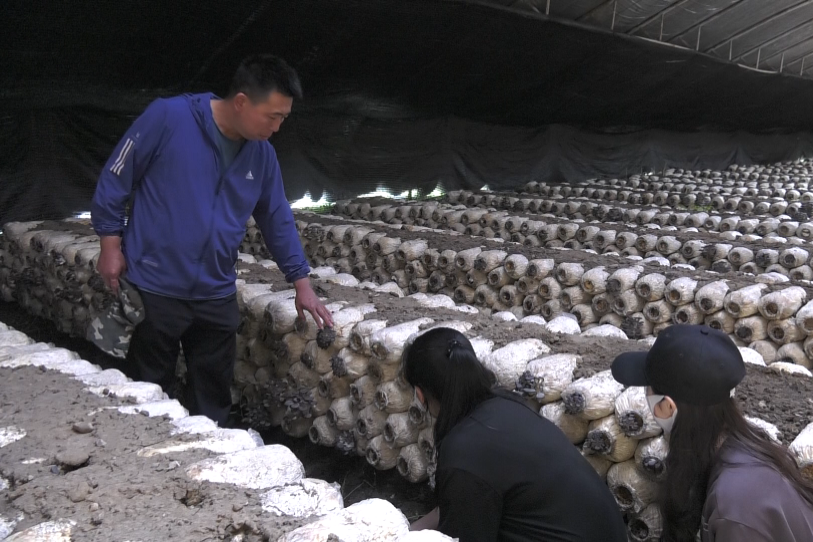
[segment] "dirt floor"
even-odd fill
[[[22,427],[27,433],[26,437],[0,449],[0,466],[10,488],[0,493],[0,515],[13,519],[22,511],[25,516],[17,529],[23,529],[44,521],[70,518],[77,523],[71,541],[150,540],[202,541],[231,539],[235,534],[243,534],[246,540],[272,540],[303,523],[300,519],[273,516],[262,511],[260,495],[264,491],[239,488],[235,486],[193,481],[185,476],[184,466],[215,455],[204,450],[171,453],[147,458],[137,457],[138,449],[169,439],[171,426],[161,418],[122,414],[114,410],[105,410],[89,416],[92,411],[121,404],[112,398],[93,396],[77,381],[55,372],[24,367],[16,369],[1,369],[0,425]],[[90,422],[92,430],[77,430],[76,424]]]
[[[123,522],[116,540],[217,540],[229,533],[228,524],[236,513],[232,510],[233,498],[228,497],[214,484],[190,484],[181,473],[169,480],[157,469],[173,460],[169,455],[159,466],[153,466],[154,461],[132,457],[134,449],[162,441],[165,434],[157,419],[109,412],[95,416],[94,424],[100,421],[92,442],[71,434],[70,427],[76,421],[84,420],[88,412],[110,402],[81,391],[81,384],[62,375],[30,369],[0,370],[0,381],[4,382],[0,396],[0,426],[19,425],[29,430],[29,437],[0,450],[0,468],[4,477],[14,480],[34,479],[23,485],[19,495],[11,491],[12,501],[5,502],[0,491],[0,515],[9,516],[9,510],[20,509],[37,514],[45,520],[67,514],[72,518],[92,519],[90,509],[71,502],[67,496],[73,483],[79,484],[78,472],[90,477],[103,487],[113,485],[103,493],[93,490],[93,501],[99,503],[105,522]],[[280,444],[289,448],[305,466],[306,476],[340,484],[345,506],[370,498],[388,499],[412,521],[435,507],[434,495],[427,484],[411,484],[393,470],[377,471],[361,457],[341,455],[333,449],[313,445],[307,438],[297,439],[287,436],[279,428],[260,433],[266,444]],[[107,355],[82,338],[72,338],[58,331],[52,322],[27,314],[16,305],[0,302],[0,321],[25,333],[34,339],[75,351],[83,358],[104,368],[114,368],[128,374],[129,369],[124,361]],[[92,450],[90,466],[70,474],[71,480],[49,473],[58,447],[73,446],[75,441],[80,448]],[[266,519],[257,507],[239,512],[249,515],[257,526],[256,539],[296,527],[301,521],[290,520],[285,524]],[[204,504],[189,508],[172,496],[187,490],[200,492]],[[168,526],[159,536],[145,532],[136,520],[153,515],[159,520],[147,524]],[[48,456],[50,462],[28,466],[19,465],[22,458]],[[128,485],[126,506],[116,503],[123,499],[116,494],[118,485]],[[31,410],[32,398],[48,394],[46,405]],[[235,409],[230,427],[247,429]],[[78,535],[74,540],[113,540],[96,538],[92,530]],[[100,438],[108,445],[101,448],[92,443]],[[32,444],[16,450],[24,440]],[[202,460],[209,452],[197,452]],[[208,524],[200,518],[212,518]],[[165,517],[178,518],[166,522]]]

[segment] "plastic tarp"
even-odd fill
[[[706,19],[701,35],[714,42],[713,25],[722,25],[718,38],[751,21],[730,22],[751,0],[738,0],[716,16],[703,1],[550,0],[551,20],[543,16],[547,1],[377,0],[248,0],[227,6],[210,0],[179,0],[168,5],[154,0],[94,5],[13,0],[5,2],[0,43],[0,212],[2,220],[58,218],[88,209],[98,172],[125,129],[154,97],[209,89],[222,94],[238,61],[247,54],[269,50],[287,59],[300,73],[306,95],[272,141],[278,150],[289,199],[299,199],[307,190],[315,200],[325,191],[339,199],[384,187],[396,193],[413,188],[429,191],[436,186],[505,189],[533,180],[575,180],[659,170],[664,167],[723,168],[729,164],[780,161],[813,154],[813,80],[745,69],[709,55],[624,35],[625,29],[649,37],[661,24],[639,26],[668,3],[674,9],[663,17],[670,36]],[[801,8],[774,20],[787,24]]]
[[[648,38],[706,53],[713,57],[755,67],[765,70],[802,74],[802,59],[813,53],[813,4],[807,0],[653,0],[551,0],[549,6],[550,16],[576,21],[596,27]],[[542,12],[548,8],[547,0],[528,3],[514,3],[513,8]],[[813,77],[813,69],[805,69],[804,76]],[[805,66],[813,68],[813,61]]]

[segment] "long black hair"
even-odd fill
[[[493,372],[480,363],[470,342],[463,334],[451,328],[439,327],[425,332],[405,347],[402,360],[402,373],[406,381],[413,387],[420,387],[423,392],[440,403],[440,411],[435,423],[435,443],[438,448],[441,441],[459,421],[470,413],[481,403],[500,394],[494,389],[496,378]]]
[[[703,507],[707,495],[709,479],[713,466],[720,461],[720,450],[725,446],[738,446],[775,469],[790,483],[809,504],[813,507],[813,485],[803,477],[793,458],[785,448],[773,442],[763,431],[752,426],[743,416],[734,399],[728,399],[722,403],[710,406],[698,406],[676,401],[677,413],[669,443],[669,451],[666,461],[667,475],[662,487],[661,506],[663,517],[663,528],[662,541],[671,542],[694,541],[701,524]]]

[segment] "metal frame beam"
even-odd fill
[[[634,27],[627,31],[627,34],[631,35],[635,32],[641,29],[660,18],[664,17],[668,14],[690,1],[691,0],[677,0],[648,18]]]
[[[738,60],[759,49],[775,43],[789,34],[813,22],[813,16],[803,22],[787,30],[779,35],[769,39],[759,44],[754,46],[732,59],[734,61]],[[729,40],[730,42],[734,40]]]
[[[733,35],[721,40],[713,45],[705,49],[704,52],[708,52],[724,44],[729,41],[734,40],[763,25],[771,22],[777,18],[785,14],[800,8],[805,5],[810,3],[813,0],[803,0],[799,3],[784,9],[746,28],[741,30]]]
[[[585,18],[591,15],[599,10],[606,5],[611,4],[618,0],[605,0],[586,12],[579,16],[574,19],[575,21],[580,22]]]
[[[761,60],[760,63],[765,62],[775,58],[785,53],[789,50],[800,45],[807,44],[813,45],[813,37],[808,37],[808,38],[798,41],[779,51]],[[786,65],[792,64],[796,60],[786,63]],[[808,53],[802,53],[799,58],[803,56]]]
[[[695,23],[679,33],[666,40],[670,42],[684,35],[689,33],[695,29],[704,25],[725,14],[726,12],[740,4],[746,0],[738,0],[731,4],[707,17]]]
[[[789,67],[800,62],[802,71],[799,75],[801,76],[804,71],[808,71],[813,65],[813,61],[808,61],[813,55],[813,50],[793,61],[785,63],[785,71],[791,71]]]

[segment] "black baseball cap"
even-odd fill
[[[648,352],[627,352],[616,357],[612,364],[612,375],[619,382],[628,386],[651,386],[657,393],[667,395],[677,401],[706,406],[719,403],[731,397],[731,392],[742,380],[746,373],[744,361],[738,348],[727,334],[704,325],[675,324],[663,329],[658,335],[654,344]]]

